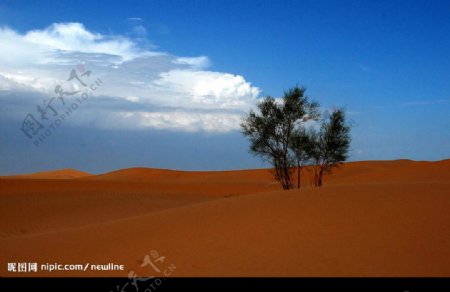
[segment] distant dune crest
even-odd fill
[[[75,179],[104,180],[136,181],[161,179],[163,180],[192,179],[208,179],[241,180],[243,177],[247,179],[253,178],[254,179],[272,180],[268,174],[269,169],[254,169],[240,170],[218,171],[187,171],[164,169],[141,167],[135,167],[133,168],[127,168],[96,175],[78,170],[74,169],[64,169],[9,176],[0,176],[0,178],[43,179]],[[336,170],[334,175],[330,175],[325,184],[329,183],[333,184],[346,181],[347,177],[355,175],[361,178],[365,182],[369,182],[373,179],[375,183],[377,178],[389,179],[404,178],[419,178],[431,179],[434,177],[443,178],[448,176],[448,169],[450,166],[450,159],[435,161],[415,161],[407,159],[400,159],[396,160],[381,160],[348,162],[344,163]],[[307,180],[310,174],[307,166],[304,175]],[[418,168],[423,171],[413,171]],[[373,177],[369,176],[372,172]]]
[[[39,172],[28,174],[9,176],[2,177],[5,178],[11,178],[34,179],[67,179],[80,178],[85,177],[92,176],[92,174],[74,169],[63,169],[59,170],[56,170]]]

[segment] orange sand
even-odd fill
[[[435,162],[375,161],[347,163],[325,178],[325,186],[321,188],[305,187],[300,190],[284,191],[273,180],[269,170],[255,170],[212,172],[186,172],[139,168],[123,170],[96,176],[72,170],[55,171],[25,176],[0,178],[0,276],[113,276],[126,277],[131,269],[141,276],[161,276],[149,266],[140,267],[145,255],[154,249],[166,258],[160,268],[171,265],[175,266],[172,276],[450,276],[450,160]],[[7,273],[7,262],[25,262],[73,264],[103,264],[112,263],[125,265],[125,271],[68,271],[28,273]],[[308,170],[304,170],[302,181],[304,186],[309,183]]]

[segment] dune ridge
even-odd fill
[[[398,160],[394,161],[371,161],[346,163],[325,178],[325,186],[321,188],[308,187],[308,170],[304,171],[303,181],[306,187],[299,190],[282,191],[267,169],[214,172],[189,172],[138,168],[121,170],[106,174],[64,179],[30,179],[3,178],[0,184],[0,257],[3,262],[23,261],[102,264],[112,262],[125,265],[127,271],[77,271],[41,272],[33,276],[114,276],[125,277],[132,270],[143,276],[156,276],[155,271],[140,267],[143,256],[155,249],[177,267],[172,276],[450,276],[450,175],[450,160],[427,162]],[[6,264],[1,264],[0,276],[21,276],[5,272]]]
[[[0,176],[0,178],[7,179],[63,179],[67,179],[80,178],[85,177],[92,176],[92,174],[78,170],[74,169],[66,168],[68,169],[53,170],[49,171],[45,171],[28,174],[24,174],[8,176]]]

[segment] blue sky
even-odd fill
[[[124,167],[141,166],[186,169],[232,169],[262,167],[263,163],[248,153],[248,144],[238,131],[239,118],[265,95],[280,96],[284,90],[297,84],[305,86],[309,97],[320,102],[323,109],[343,105],[353,122],[351,160],[369,160],[406,158],[418,160],[438,160],[450,157],[450,1],[182,1],[173,1],[7,1],[0,2],[0,175],[69,167],[92,172],[102,172]],[[71,70],[82,63],[86,66],[78,71],[92,70],[91,81],[98,77],[104,82],[77,111],[37,147],[20,129],[26,113],[36,113],[36,106],[54,93],[55,85],[60,84],[73,91],[80,88],[66,81]]]

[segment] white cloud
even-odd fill
[[[177,58],[172,61],[174,64],[185,65],[187,65],[197,69],[206,68],[210,66],[210,62],[207,56],[201,56],[199,57],[181,57]]]
[[[113,128],[115,124],[128,127],[166,129],[181,131],[202,131],[221,132],[238,129],[241,115],[254,105],[260,93],[259,88],[252,86],[243,76],[207,70],[211,63],[207,56],[184,57],[142,48],[135,40],[119,35],[105,35],[89,31],[80,23],[56,23],[44,29],[34,30],[21,34],[9,28],[0,28],[0,90],[12,91],[16,90],[54,94],[55,86],[63,84],[67,88],[78,88],[67,80],[70,72],[77,64],[84,63],[87,69],[92,71],[92,77],[101,78],[104,83],[96,94],[119,105],[135,104],[134,110],[117,108],[99,109],[99,113],[90,117],[90,124],[106,126]],[[115,101],[123,99],[123,104]],[[30,104],[30,109],[34,108],[35,104]]]
[[[189,131],[193,132],[199,129],[209,132],[226,132],[237,129],[241,118],[239,114],[221,113],[195,113],[179,110],[175,111],[169,112],[123,112],[117,113],[117,117],[121,119],[123,123],[118,127],[125,128],[131,127],[131,125],[138,125],[143,128],[148,127],[156,129],[165,129],[179,131]]]
[[[140,98],[136,96],[129,96],[125,97],[125,99],[131,102],[138,103],[140,100]]]
[[[130,60],[149,53],[139,49],[131,40],[120,36],[110,37],[88,31],[81,23],[56,23],[42,30],[33,30],[21,35],[8,28],[0,28],[0,38],[2,45],[0,49],[2,63],[7,62],[14,64],[47,64],[53,61],[61,61],[64,52],[70,52],[100,54],[108,55],[117,57],[119,62]]]
[[[0,65],[6,66],[21,67],[28,64],[33,63],[38,63],[37,60],[46,59],[46,52],[38,46],[36,46],[32,43],[25,41],[24,37],[19,35],[14,31],[8,28],[0,28]]]
[[[175,102],[167,101],[167,105],[172,105],[176,104],[191,107],[206,109],[240,109],[245,110],[249,109],[254,102],[259,93],[259,89],[251,86],[243,77],[225,73],[206,71],[193,71],[179,69],[161,73],[159,78],[152,83],[161,88],[165,88],[169,87],[173,89],[171,100]]]

